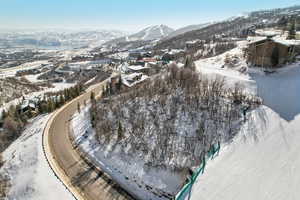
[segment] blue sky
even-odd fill
[[[205,1],[201,0],[150,0],[146,1],[142,0],[46,0],[0,0],[0,28],[84,28],[107,29],[118,29],[135,31],[150,25],[165,24],[171,27],[176,28],[187,25],[196,24],[223,19],[240,14],[244,12],[269,8],[285,7],[293,5],[300,4],[300,0],[209,0]]]

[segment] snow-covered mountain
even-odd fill
[[[151,26],[144,29],[134,34],[124,37],[119,38],[114,40],[112,40],[106,43],[108,45],[116,44],[121,43],[127,42],[144,41],[148,41],[161,39],[168,36],[168,35],[174,31],[175,30],[165,25],[154,25],[156,26]]]
[[[213,23],[202,23],[204,24],[189,25],[178,29],[170,33],[167,37],[168,38],[174,37],[185,33],[187,32],[196,30],[201,29],[208,26],[212,24]]]
[[[174,31],[173,29],[165,25],[155,25],[157,26],[152,26],[148,27],[137,33],[127,37],[125,38],[129,41],[134,40],[153,40],[160,39],[167,36]]]
[[[76,31],[58,31],[54,30],[34,31],[28,31],[9,31],[0,33],[0,46],[34,46],[38,47],[42,46],[47,47],[58,47],[62,46],[75,47],[80,47],[87,46],[91,45],[96,46],[113,39],[124,36],[125,34],[124,32],[115,30],[98,30]]]

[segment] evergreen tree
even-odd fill
[[[65,89],[64,92],[64,99],[65,101],[69,101],[69,94],[68,89]]]
[[[77,105],[77,109],[79,114],[81,112],[80,103],[78,101]]]
[[[296,39],[295,23],[295,22],[296,21],[292,22],[291,23],[289,30],[288,38],[286,39],[293,40],[291,39]]]
[[[5,110],[4,108],[2,111],[2,114],[1,117],[3,121],[7,116],[8,114]]]
[[[95,94],[96,93],[92,92],[91,93],[90,99],[92,103],[95,101]]]
[[[58,100],[58,95],[55,95],[54,99],[55,97],[54,101],[54,105],[55,109],[60,107],[59,98]]]
[[[65,103],[65,99],[63,93],[61,93],[59,99],[61,105],[64,105]]]
[[[106,97],[107,93],[106,95],[106,86],[103,85],[102,90],[102,96],[105,97]]]
[[[38,111],[41,115],[42,114],[47,112],[47,105],[45,101],[43,100],[41,101],[39,101],[38,104]]]
[[[122,84],[121,75],[120,77],[119,75],[118,80],[116,87],[119,92],[121,89]]]
[[[54,104],[52,98],[48,98],[47,105],[47,110],[50,114],[53,110],[54,112]]]
[[[109,95],[111,95],[111,93],[109,85],[107,83],[106,88],[106,93],[107,97]]]
[[[119,120],[118,129],[118,141],[120,141],[123,137],[123,131],[122,126],[120,121]]]

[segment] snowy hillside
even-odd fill
[[[145,41],[158,40],[163,38],[167,36],[174,31],[173,29],[165,25],[158,25],[154,26],[151,26],[146,28],[142,30],[137,33],[124,37],[119,38],[114,40],[112,40],[104,44],[109,45],[121,43],[139,41]]]
[[[228,37],[243,37],[243,32],[254,26],[267,26],[272,25],[277,22],[280,18],[285,17],[288,15],[299,15],[300,11],[299,6],[294,6],[294,7],[279,9],[266,10],[251,12],[246,15],[233,17],[227,20],[222,21],[208,25],[199,29],[195,29],[184,33],[185,34],[178,34],[173,37],[169,37],[164,40],[162,40],[156,45],[155,49],[177,49],[184,48],[187,41],[202,40],[213,40],[220,35],[224,35]]]
[[[147,83],[137,87],[130,92],[115,96],[109,101],[104,99],[91,107],[91,122],[95,130],[91,130],[90,122],[81,122],[88,121],[88,113],[78,121],[73,122],[74,131],[81,136],[79,146],[84,143],[94,150],[89,154],[105,167],[118,169],[120,173],[126,175],[128,184],[122,180],[118,180],[125,185],[131,184],[130,191],[142,199],[149,199],[148,196],[157,199],[162,194],[174,196],[180,189],[186,180],[188,170],[196,167],[200,164],[201,158],[212,144],[222,141],[229,142],[239,131],[244,121],[242,111],[246,107],[250,110],[259,106],[259,100],[255,97],[244,94],[238,86],[228,89],[222,79],[207,79],[188,68],[179,68],[175,66],[169,68],[168,72]],[[116,175],[111,170],[107,170],[112,177]],[[137,193],[135,188],[140,188]]]
[[[289,200],[297,200],[300,194],[298,188],[300,181],[300,160],[298,154],[300,147],[299,143],[300,119],[300,103],[299,98],[300,84],[299,80],[300,74],[300,63],[295,63],[278,70],[271,74],[263,72],[262,69],[254,68],[248,68],[241,55],[241,50],[242,44],[239,47],[225,54],[196,62],[199,70],[210,76],[222,76],[229,82],[235,83],[239,82],[244,85],[246,90],[252,93],[256,93],[263,99],[265,106],[248,114],[248,121],[234,140],[233,143],[225,145],[221,150],[220,155],[213,160],[208,161],[208,165],[204,174],[200,176],[192,191],[192,199],[196,200],[200,199],[217,200],[221,198],[225,200],[239,199],[278,200],[284,199]],[[225,57],[230,57],[234,59],[234,65],[228,66],[224,63]]]
[[[96,46],[113,39],[126,35],[122,31],[106,30],[70,31],[49,30],[39,31],[20,31],[16,30],[14,31],[2,31],[0,34],[0,47],[4,46],[12,46],[10,47],[19,46],[24,46],[47,47],[55,47],[56,49],[60,47],[79,47],[93,45],[91,46]]]
[[[212,24],[213,23],[202,23],[204,24],[191,25],[177,29],[169,34],[167,37],[168,38],[174,37],[185,33],[188,32],[196,30],[203,28]]]
[[[253,124],[249,124],[245,128],[244,133],[239,136],[234,142],[223,149],[218,157],[208,163],[205,173],[198,180],[192,191],[192,200],[204,199],[213,200],[218,200],[221,198],[225,200],[239,199],[250,200],[254,199],[261,200],[295,200],[299,198],[300,194],[298,189],[300,182],[300,175],[299,170],[300,166],[299,151],[300,147],[299,142],[300,137],[299,133],[300,129],[299,124],[300,120],[299,115],[296,119],[289,123],[284,120],[276,113],[269,108],[266,107],[251,114],[251,117],[255,120]],[[253,132],[255,129],[255,138],[247,132]]]
[[[35,118],[31,122],[26,128],[22,136],[15,141],[3,154],[5,163],[3,167],[0,169],[0,173],[9,176],[11,180],[11,187],[8,195],[8,199],[15,200],[51,200],[56,199],[73,200],[72,196],[64,187],[54,175],[45,158],[42,147],[42,135],[45,124],[49,117],[48,115]]]
[[[126,38],[128,41],[135,40],[153,40],[160,39],[167,36],[168,35],[175,30],[165,25],[155,25],[157,26],[152,26],[148,27],[145,29],[133,35],[129,36]]]

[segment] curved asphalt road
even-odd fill
[[[73,148],[72,143],[69,137],[69,122],[71,117],[77,110],[78,101],[82,106],[85,101],[89,101],[91,92],[94,92],[96,96],[100,97],[103,86],[107,83],[107,80],[91,87],[83,94],[65,105],[54,113],[47,123],[44,131],[43,144],[44,152],[50,166],[56,175],[77,200],[118,200],[133,199],[128,195],[106,175],[100,171],[95,169],[97,168],[88,164],[81,158],[78,151]]]

